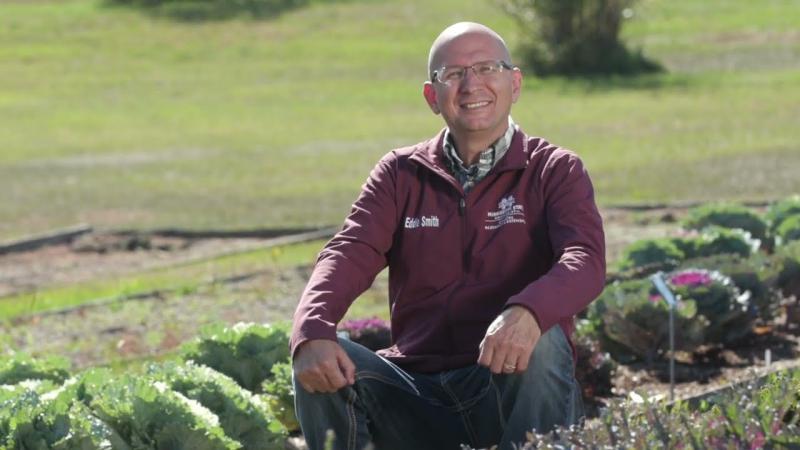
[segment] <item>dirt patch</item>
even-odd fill
[[[255,237],[241,238],[215,238],[167,236],[156,233],[129,233],[95,232],[80,237],[69,243],[44,247],[31,251],[10,253],[0,256],[0,298],[50,287],[103,279],[181,264],[186,262],[233,252],[257,248],[266,244],[268,239]],[[676,220],[685,213],[685,208],[657,208],[644,211],[634,211],[619,209],[606,209],[602,211],[606,230],[607,256],[610,262],[617,259],[625,246],[640,238],[659,237],[678,234],[679,230]]]

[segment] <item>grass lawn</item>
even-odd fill
[[[505,32],[512,47],[516,39],[514,22],[489,1],[365,0],[312,5],[266,21],[240,19],[220,22],[182,23],[153,18],[133,10],[103,7],[97,0],[0,2],[0,193],[0,240],[84,221],[100,227],[146,227],[233,228],[339,224],[373,163],[391,147],[415,143],[437,132],[442,122],[428,111],[419,93],[429,44],[441,28],[457,20],[476,19]],[[791,0],[735,1],[654,0],[643,3],[625,31],[630,42],[670,69],[663,75],[597,81],[528,78],[513,117],[528,131],[578,151],[588,163],[601,205],[649,201],[778,198],[800,190],[800,126],[800,32],[800,3]]]

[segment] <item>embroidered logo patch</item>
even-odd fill
[[[438,216],[432,215],[433,216],[410,217],[406,217],[404,223],[404,228],[408,229],[425,228],[438,228],[440,225]]]
[[[487,212],[487,217],[485,227],[486,230],[493,230],[501,227],[507,224],[514,223],[526,223],[525,219],[524,206],[516,203],[516,199],[512,195],[508,195],[500,200],[497,211],[491,211]]]

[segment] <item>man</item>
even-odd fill
[[[455,449],[463,443],[477,448],[499,444],[502,450],[524,441],[527,430],[548,431],[557,425],[575,424],[582,416],[581,393],[574,376],[574,352],[568,339],[574,327],[574,316],[602,291],[605,276],[604,237],[589,178],[576,154],[524,134],[510,118],[510,108],[520,95],[522,73],[513,66],[504,40],[492,30],[477,23],[459,23],[446,28],[431,46],[428,63],[430,80],[424,84],[423,95],[434,114],[441,114],[448,127],[428,142],[390,152],[374,168],[341,231],[323,249],[295,313],[291,342],[298,417],[310,449],[323,449],[328,429],[335,433],[335,448],[359,449],[371,442],[379,449]],[[388,264],[392,346],[376,353],[336,336],[336,326],[353,300],[371,284],[375,276]]]

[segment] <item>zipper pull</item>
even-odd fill
[[[466,204],[466,202],[464,198],[462,197],[459,202],[459,215],[463,216],[465,212]]]

